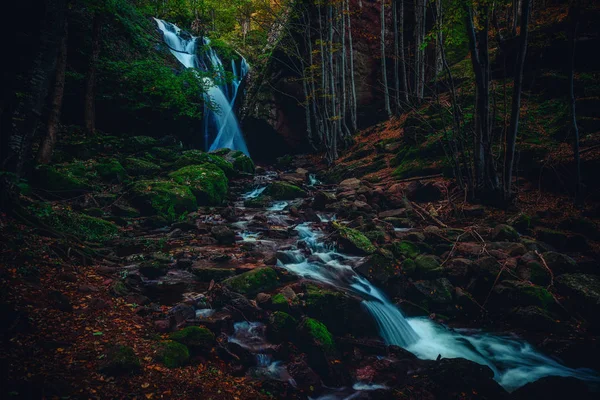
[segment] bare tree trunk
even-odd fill
[[[381,35],[380,39],[381,43],[381,57],[382,79],[382,83],[384,88],[384,92],[385,108],[388,118],[392,117],[388,84],[386,62],[385,34],[385,0],[381,0]]]
[[[576,111],[576,100],[574,90],[574,78],[575,64],[576,44],[577,32],[579,21],[580,5],[578,0],[574,0],[571,4],[569,12],[572,26],[570,36],[570,60],[569,83],[570,107],[574,136],[573,150],[576,176],[575,189],[575,205],[580,208],[584,206],[584,202],[581,179],[581,167],[579,143],[579,132],[577,124]]]
[[[415,0],[415,34],[414,32],[415,40],[415,85],[415,95],[418,103],[424,99],[425,64],[424,66],[425,58],[425,52],[422,48],[424,44],[426,9],[426,0]]]
[[[45,10],[41,22],[41,26],[36,54],[31,64],[31,68],[27,74],[28,79],[26,83],[25,98],[18,102],[14,111],[12,121],[13,128],[10,134],[1,167],[6,170],[14,173],[18,176],[22,176],[26,165],[30,160],[32,141],[37,130],[43,109],[46,102],[50,84],[55,71],[56,63],[61,40],[62,30],[66,16],[65,0],[46,0],[43,6]],[[4,188],[0,188],[2,203],[8,196]]]
[[[350,67],[351,89],[351,116],[352,128],[353,132],[356,132],[358,128],[357,125],[357,103],[356,88],[354,72],[354,60],[353,41],[351,25],[351,18],[349,4],[349,0],[346,0],[346,7],[348,27],[349,51]]]
[[[393,17],[392,21],[394,29],[394,73],[395,103],[396,113],[400,114],[402,107],[401,103],[400,78],[400,69],[399,62],[400,64],[399,45],[399,24],[398,19],[397,0],[392,0],[392,11]]]
[[[348,91],[346,77],[347,73],[346,62],[347,57],[346,48],[346,28],[345,7],[345,1],[340,5],[341,17],[340,21],[341,27],[340,33],[341,39],[341,49],[342,49],[340,61],[341,69],[341,80],[342,102],[340,115],[343,134],[345,143],[349,142],[351,134],[350,129],[348,128],[346,115],[347,109],[347,97]]]
[[[334,68],[333,53],[333,45],[334,29],[333,25],[334,21],[333,12],[333,4],[330,2],[329,9],[329,67],[331,91],[332,122],[331,120],[332,134],[331,159],[335,161],[338,157],[337,148],[337,140],[339,135],[339,131],[338,127],[339,123],[339,116],[337,113],[337,108],[336,104],[337,102],[335,85],[336,85]]]
[[[94,17],[92,31],[92,46],[88,70],[86,76],[86,83],[84,105],[84,119],[87,135],[95,135],[96,131],[95,120],[96,119],[95,112],[96,82],[97,66],[100,49],[101,17],[97,13]]]
[[[518,132],[521,103],[521,98],[523,75],[523,71],[527,49],[528,39],[528,23],[530,7],[530,0],[522,0],[520,40],[520,45],[515,72],[514,80],[510,126],[509,131],[506,136],[506,146],[504,172],[504,190],[505,200],[509,200],[512,194],[512,179],[516,140]]]
[[[51,160],[57,139],[57,134],[61,111],[65,84],[65,77],[67,60],[68,42],[68,23],[65,17],[63,32],[56,64],[56,69],[52,100],[46,130],[46,135],[42,140],[37,158],[38,163],[43,164],[48,164]]]
[[[435,47],[434,75],[437,76],[441,72],[443,68],[442,55],[443,39],[442,26],[442,19],[443,15],[442,8],[442,4],[441,0],[436,0],[434,7],[436,13],[438,17],[437,20],[437,34],[436,32],[437,39]]]
[[[398,0],[400,4],[399,15],[400,26],[399,31],[399,48],[400,64],[402,71],[401,78],[404,104],[408,104],[409,98],[409,93],[407,81],[407,74],[406,65],[407,61],[405,56],[404,43],[405,43],[404,36],[404,0]]]

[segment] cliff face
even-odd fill
[[[248,79],[247,94],[242,107],[241,118],[242,128],[250,145],[250,151],[254,158],[268,159],[288,153],[307,151],[310,147],[307,140],[305,114],[303,106],[304,98],[301,82],[296,71],[289,65],[294,63],[285,53],[282,48],[287,35],[295,35],[298,43],[304,42],[302,35],[290,33],[290,29],[280,26],[274,28],[270,38],[271,48],[266,51],[272,55],[262,66],[256,66]],[[369,126],[381,120],[385,117],[381,83],[380,32],[380,3],[355,0],[350,0],[350,8],[353,42],[354,66],[357,100],[357,120],[359,128]],[[314,14],[312,31],[317,32],[317,8],[313,5],[308,5],[310,12]],[[387,42],[391,44],[393,40],[393,32],[388,32]],[[309,49],[299,49],[306,57]],[[391,28],[391,15],[387,24]],[[313,46],[318,38],[313,37]],[[287,20],[285,24],[294,23]]]

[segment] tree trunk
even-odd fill
[[[510,125],[509,131],[506,136],[505,164],[504,167],[504,190],[505,200],[509,200],[512,195],[512,179],[515,150],[518,131],[521,102],[521,98],[524,64],[527,50],[528,38],[528,23],[530,7],[530,0],[523,0],[522,5],[520,39],[520,45],[514,79]]]
[[[406,62],[404,46],[405,41],[404,38],[404,0],[396,0],[400,2],[399,15],[400,26],[399,29],[399,51],[401,72],[401,79],[403,95],[403,99],[405,103],[405,105],[408,104],[409,98],[409,93],[407,79]]]
[[[400,79],[400,68],[399,64],[400,60],[399,51],[399,24],[398,19],[397,0],[392,0],[392,8],[394,35],[394,74],[395,102],[396,114],[400,115],[402,108],[401,102]]]
[[[572,26],[571,28],[570,41],[570,60],[569,83],[570,107],[573,128],[574,136],[573,150],[576,176],[575,187],[575,206],[579,208],[583,208],[584,202],[581,179],[581,168],[579,142],[579,132],[577,124],[576,111],[576,101],[574,90],[574,77],[575,65],[576,43],[578,25],[579,21],[580,5],[578,0],[572,2],[569,12]]]
[[[23,175],[26,165],[30,160],[32,140],[37,130],[42,112],[47,100],[48,91],[55,70],[58,52],[61,40],[62,30],[66,16],[65,0],[46,0],[44,6],[45,11],[41,21],[41,26],[36,54],[31,64],[24,92],[26,96],[16,106],[12,117],[13,127],[7,145],[8,149],[4,152],[5,157],[2,161],[2,168],[15,173],[18,177]]]
[[[392,117],[388,84],[387,76],[386,59],[385,36],[385,0],[381,0],[381,39],[380,37],[381,45],[381,57],[382,79],[382,83],[384,88],[384,92],[385,108],[388,118]]]
[[[68,26],[67,19],[65,18],[62,38],[58,55],[57,60],[55,78],[52,101],[46,129],[46,134],[41,143],[37,158],[38,163],[43,164],[48,164],[51,160],[57,139],[57,134],[61,111],[65,84],[65,77],[67,60],[68,38]]]
[[[97,65],[100,49],[101,17],[97,14],[93,18],[92,37],[92,46],[88,69],[86,76],[86,82],[84,104],[84,122],[87,134],[90,135],[95,135],[96,131],[95,120],[95,108],[96,86]]]
[[[351,18],[349,4],[349,0],[346,0],[347,23],[348,29],[349,50],[350,68],[351,90],[351,113],[352,131],[356,132],[358,128],[357,125],[357,103],[356,88],[354,72],[354,62],[353,41],[351,25]]]

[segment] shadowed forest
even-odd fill
[[[600,3],[584,0],[24,0],[6,6],[0,109],[0,399],[295,399],[299,400],[478,399],[598,399],[600,388]]]

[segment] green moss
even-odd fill
[[[334,340],[332,335],[324,324],[317,320],[312,318],[307,318],[302,322],[301,329],[307,333],[311,340],[315,342],[321,346],[327,351],[333,351],[335,348]]]
[[[47,203],[42,203],[31,206],[28,210],[48,225],[61,232],[75,236],[85,241],[96,242],[102,242],[114,238],[118,232],[118,227],[114,224],[99,218],[87,215],[70,210],[57,207],[53,207]]]
[[[124,164],[126,171],[130,174],[135,176],[150,175],[158,173],[160,170],[159,166],[151,162],[136,158],[130,157],[125,159]]]
[[[150,154],[156,158],[162,160],[171,162],[179,159],[180,157],[178,149],[169,147],[154,147],[150,149]]]
[[[257,268],[226,280],[222,282],[236,292],[248,295],[254,295],[260,292],[264,292],[272,290],[279,286],[279,280],[276,271],[269,267]]]
[[[130,137],[127,141],[127,147],[135,151],[140,151],[149,149],[155,146],[157,142],[157,140],[151,137],[147,136],[136,136]]]
[[[230,160],[234,167],[236,171],[243,172],[253,174],[255,171],[255,166],[253,161],[241,151],[235,151],[229,155]]]
[[[411,259],[406,259],[402,264],[402,272],[407,275],[411,275],[415,273],[417,267],[415,261]]]
[[[176,182],[182,185],[189,186],[196,197],[197,201],[199,205],[220,205],[224,200],[228,191],[228,180],[223,171],[215,165],[206,163],[201,165],[191,165],[180,169],[168,175]]]
[[[420,249],[418,245],[410,241],[403,241],[399,242],[394,242],[392,245],[392,251],[396,257],[402,256],[408,258],[415,258],[421,253]]]
[[[160,344],[157,354],[157,357],[159,361],[163,363],[166,367],[171,368],[177,368],[185,365],[189,360],[190,356],[188,348],[184,345],[178,342],[174,341],[165,341]]]
[[[275,181],[269,184],[263,193],[263,194],[271,197],[276,200],[293,200],[297,198],[301,198],[306,197],[307,193],[302,189],[297,186],[284,182]]]
[[[248,208],[265,208],[269,206],[269,205],[273,200],[272,198],[268,196],[261,195],[255,198],[244,200],[244,206]]]
[[[375,252],[376,248],[367,237],[357,230],[344,226],[334,221],[333,224],[334,228],[336,229],[346,246],[345,247],[349,246],[354,250],[364,254],[370,254]]]
[[[285,311],[289,310],[289,303],[288,301],[283,294],[279,293],[278,293],[271,298],[271,302],[274,309],[282,310]]]
[[[365,232],[364,235],[372,242],[381,244],[385,243],[385,232],[379,230],[375,230],[373,231]]]
[[[71,168],[71,166],[56,167],[45,165],[37,167],[34,173],[34,183],[38,186],[52,192],[75,192],[88,191],[92,189],[91,185],[87,181],[85,177],[85,172],[78,168]]]
[[[182,213],[193,211],[197,209],[196,199],[189,188],[172,182],[164,181],[154,181],[149,180],[136,182],[129,191],[132,204],[145,214],[152,215],[156,214],[166,218],[171,221],[177,219]]]
[[[134,372],[140,369],[140,361],[132,347],[123,345],[116,345],[108,350],[106,357],[100,368],[101,372],[112,375],[120,375]]]
[[[117,181],[122,182],[127,178],[127,173],[125,169],[118,160],[114,159],[106,159],[100,161],[95,167],[97,173],[103,180],[108,181]]]
[[[298,324],[298,321],[293,317],[287,313],[282,311],[275,311],[271,316],[269,320],[268,333],[269,337],[277,341],[282,340],[289,340],[292,335],[293,335]]]
[[[524,295],[532,300],[531,302],[534,304],[544,308],[548,308],[550,306],[555,303],[554,298],[550,292],[544,288],[539,286],[531,285],[526,285],[521,288]]]
[[[236,175],[236,171],[232,163],[226,160],[222,157],[215,154],[206,153],[199,150],[189,150],[184,152],[177,160],[174,167],[181,168],[192,165],[213,164],[218,167],[224,172],[226,176],[230,178]]]
[[[420,277],[425,278],[437,278],[442,272],[442,268],[439,260],[436,256],[430,255],[420,255],[415,258],[415,264],[416,272]]]
[[[215,341],[215,335],[209,330],[207,328],[194,326],[190,326],[178,331],[174,332],[170,335],[170,339],[186,346],[192,351],[201,350],[207,350],[211,348]]]

